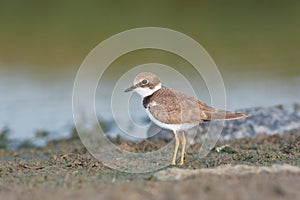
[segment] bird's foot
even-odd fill
[[[181,167],[184,163],[184,160],[180,160],[179,164]]]
[[[171,165],[176,165],[176,160],[172,160]]]

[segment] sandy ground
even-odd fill
[[[218,143],[218,147],[225,145],[229,145],[219,152],[212,150],[206,158],[200,159],[197,153],[202,144],[192,144],[187,152],[184,166],[169,166],[154,172],[139,174],[121,172],[108,168],[91,156],[76,138],[67,140],[50,142],[45,148],[27,148],[16,150],[0,150],[0,195],[1,199],[83,199],[93,199],[97,198],[110,199],[202,199],[300,199],[300,132],[282,135],[266,136],[262,135],[256,138],[248,139],[241,139]],[[118,140],[116,144],[125,149],[136,152],[143,152],[155,150],[167,144],[167,141],[160,141],[156,142],[150,141],[135,143]]]

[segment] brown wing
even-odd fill
[[[162,88],[156,92],[150,97],[150,101],[156,104],[149,104],[148,109],[151,114],[157,119],[165,123],[169,124],[192,123],[196,124],[202,122],[203,119],[207,119],[207,117],[203,111],[201,111],[199,101],[198,100],[183,93],[166,88]]]
[[[205,120],[213,120],[230,119],[241,118],[243,114],[242,114],[215,109],[209,106],[193,97],[187,95],[178,91],[173,90],[168,88],[162,88],[156,92],[150,97],[149,102],[156,102],[152,104],[148,104],[148,109],[151,114],[157,119],[158,119],[164,123],[170,124],[191,123],[195,124],[200,123]]]

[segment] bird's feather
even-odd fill
[[[210,120],[226,120],[242,118],[247,117],[247,115],[213,108],[200,101],[193,97],[187,95],[181,92],[168,88],[162,88],[157,91],[151,95],[143,99],[143,104],[153,116],[160,121],[167,124],[175,124],[190,123],[195,124]]]

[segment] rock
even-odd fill
[[[237,175],[246,175],[256,173],[263,173],[261,172],[274,173],[286,172],[295,173],[300,173],[300,167],[286,164],[282,165],[262,166],[261,167],[245,165],[237,165],[233,166],[229,165],[221,166],[215,168],[195,169],[194,170],[188,169],[174,168],[170,168],[156,172],[152,177],[156,180],[163,181],[175,181],[182,180],[195,177],[198,176],[210,174],[213,175],[219,175],[223,176],[224,175],[228,176]]]

